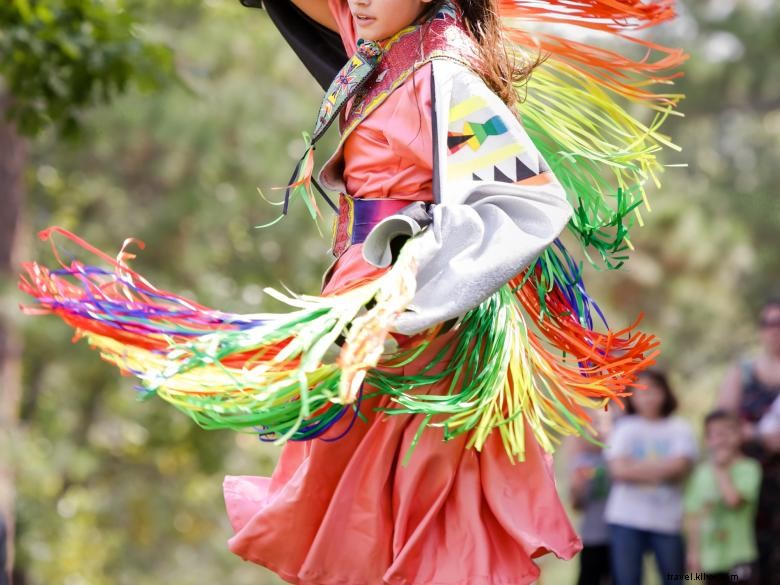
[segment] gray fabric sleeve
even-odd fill
[[[460,316],[477,306],[533,262],[539,255],[564,229],[572,212],[558,183],[553,180],[549,184],[524,186],[499,182],[479,182],[461,205],[444,203],[432,207],[432,224],[408,241],[418,262],[417,292],[407,311],[397,318],[393,330],[409,336],[452,318]]]

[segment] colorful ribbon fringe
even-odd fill
[[[522,55],[547,57],[544,64],[536,69],[524,88],[519,88],[526,98],[518,111],[526,129],[564,187],[576,212],[569,225],[586,250],[594,249],[605,266],[618,269],[626,259],[626,251],[632,247],[628,232],[633,223],[632,212],[641,226],[640,204],[650,209],[644,185],[649,179],[659,186],[658,176],[664,168],[656,156],[664,146],[677,149],[659,129],[668,115],[679,115],[673,110],[683,95],[666,91],[654,92],[652,86],[668,86],[681,74],[675,70],[688,58],[682,50],[666,47],[637,37],[636,33],[675,17],[674,0],[501,0],[500,11],[506,25],[506,34]],[[547,30],[552,25],[578,27],[589,33],[608,33],[638,58],[630,58],[618,52],[571,40]],[[542,23],[542,31],[531,33],[516,26],[530,21]]]
[[[401,348],[385,351],[390,325],[414,295],[414,246],[406,246],[394,268],[377,279],[333,296],[284,295],[268,288],[266,292],[295,308],[290,313],[237,315],[213,310],[153,286],[128,267],[126,246],[115,261],[65,230],[53,228],[40,233],[43,240],[58,232],[111,264],[111,271],[75,262],[54,271],[28,262],[19,286],[39,302],[26,313],[54,313],[77,330],[106,360],[139,379],[143,392],[162,398],[184,412],[203,428],[247,430],[277,442],[312,439],[323,435],[349,411],[356,415],[363,395],[388,394],[396,406],[386,409],[389,414],[423,414],[429,425],[444,428],[445,439],[471,432],[470,444],[479,450],[491,432],[499,432],[510,457],[524,457],[523,429],[527,424],[544,448],[552,450],[559,435],[590,432],[587,410],[628,394],[637,372],[652,362],[656,339],[642,334],[632,335],[633,327],[617,333],[601,334],[581,324],[591,318],[569,302],[570,293],[557,285],[545,295],[547,310],[542,312],[537,293],[541,263],[532,272],[532,278],[518,278],[463,318],[454,341],[456,347],[441,373],[428,374],[443,358],[443,351],[417,376],[404,376],[401,367],[427,348],[438,330],[434,329],[412,338]],[[414,388],[447,380],[451,390],[443,395],[419,395]],[[334,343],[344,336],[344,348],[334,356]],[[559,271],[553,278],[563,283],[572,279]],[[555,347],[566,353],[556,358]],[[364,393],[364,382],[372,389]]]

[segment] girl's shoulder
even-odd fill
[[[611,443],[629,440],[635,435],[642,436],[645,424],[642,418],[636,415],[623,415],[616,420],[610,434],[609,441]]]
[[[613,432],[633,432],[637,430],[641,432],[652,431],[656,431],[660,433],[675,432],[694,432],[691,424],[684,418],[674,415],[659,419],[650,420],[635,414],[621,416],[615,423],[615,428]]]

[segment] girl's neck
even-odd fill
[[[637,415],[644,420],[648,421],[649,422],[658,422],[666,418],[659,413],[654,415],[642,414]]]

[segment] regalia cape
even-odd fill
[[[349,113],[341,116],[342,141],[385,95],[425,62],[431,62],[434,130],[434,202],[421,209],[396,213],[374,226],[362,247],[367,262],[392,268],[375,280],[326,297],[266,291],[290,305],[290,313],[233,314],[209,308],[154,286],[128,266],[126,245],[115,259],[56,227],[40,233],[43,240],[62,233],[102,259],[102,268],[76,261],[53,270],[28,262],[19,286],[37,301],[26,312],[57,314],[121,371],[136,375],[145,394],[167,400],[206,429],[227,428],[254,433],[273,442],[319,438],[344,416],[358,418],[360,401],[369,391],[391,395],[390,415],[424,414],[425,425],[443,428],[445,439],[468,432],[471,446],[480,450],[489,434],[499,432],[509,458],[523,459],[526,426],[548,452],[565,434],[591,435],[588,408],[604,407],[630,393],[639,372],[654,361],[658,341],[633,325],[613,331],[585,290],[580,265],[566,249],[561,233],[579,247],[589,261],[607,268],[619,268],[631,246],[628,231],[646,200],[644,186],[663,170],[655,155],[670,141],[657,130],[681,96],[650,91],[653,84],[669,84],[684,54],[632,36],[632,32],[673,17],[673,1],[604,0],[555,1],[503,0],[508,36],[521,54],[547,56],[522,89],[526,97],[515,112],[506,106],[472,70],[460,29],[446,6],[436,17],[455,40],[430,48],[423,59],[394,63],[391,48],[377,62],[391,73],[369,87]],[[615,34],[619,40],[646,49],[639,61],[544,32],[532,35],[515,24],[533,20],[578,25]],[[271,15],[320,82],[342,55],[326,31],[315,28],[320,51],[308,52],[295,23],[306,17],[296,10],[280,14],[276,3]],[[444,327],[456,329],[456,349],[443,373],[403,377],[402,366],[418,356]],[[293,176],[294,192],[317,214],[311,166],[313,143]],[[318,183],[339,191],[338,150],[321,172]],[[443,396],[418,395],[413,388],[443,379],[452,379],[451,391]],[[647,107],[644,122],[631,117],[628,104]],[[408,239],[399,256],[393,257],[391,243],[399,237]],[[392,332],[403,334],[401,345],[393,342]]]

